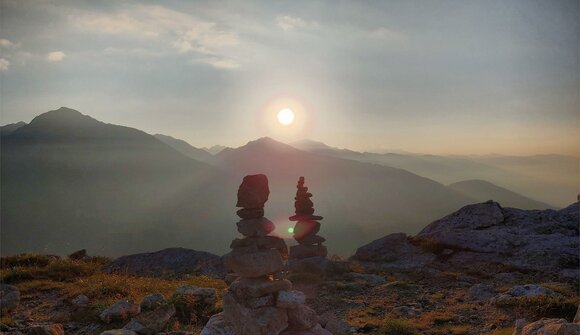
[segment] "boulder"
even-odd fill
[[[286,279],[276,280],[268,278],[238,278],[231,284],[229,289],[238,299],[243,300],[262,296],[285,290],[290,290],[292,287],[292,283]]]
[[[249,278],[266,276],[283,270],[284,266],[280,253],[274,249],[247,253],[237,251],[240,249],[234,249],[233,251],[223,257],[224,262],[227,268],[228,268],[240,277],[247,277]]]
[[[62,324],[50,324],[52,325],[38,326],[30,327],[27,332],[27,335],[64,335],[64,330]]]
[[[166,301],[163,295],[159,293],[153,293],[155,294],[150,294],[145,296],[142,300],[140,304],[140,307],[142,311],[146,311],[153,310],[157,308],[166,303]]]
[[[131,301],[123,300],[117,302],[106,309],[98,316],[103,322],[108,324],[113,321],[121,320],[125,320],[136,315],[140,313],[140,306]]]
[[[255,298],[251,298],[244,300],[244,304],[246,307],[254,309],[262,307],[273,306],[276,304],[276,300],[274,294],[269,294],[271,295],[267,295]]]
[[[286,330],[283,332],[279,334],[281,335],[334,335],[331,332],[323,328],[319,325],[318,325],[306,330]]]
[[[226,322],[223,316],[223,312],[212,316],[202,330],[200,335],[238,335],[232,325]]]
[[[200,322],[200,320],[206,320],[214,311],[217,298],[215,289],[209,288],[201,288],[194,286],[187,285],[177,288],[170,301],[175,305],[177,318],[182,322],[187,323],[196,322]]]
[[[534,322],[523,327],[521,335],[576,335],[580,334],[580,324],[572,323],[567,322],[565,319],[541,319],[541,320]]]
[[[405,269],[410,268],[419,268],[431,263],[436,260],[436,255],[411,244],[406,234],[402,233],[391,234],[358,248],[352,259],[356,261],[369,262],[379,262],[386,267],[401,268]]]
[[[236,224],[238,228],[238,232],[243,235],[249,237],[262,237],[267,235],[275,229],[274,223],[266,218],[262,217],[261,218],[249,219],[245,219],[238,222]]]
[[[328,311],[319,316],[319,320],[320,324],[325,330],[334,335],[346,335],[350,333],[350,326],[345,322],[337,318],[335,314],[330,311]]]
[[[273,249],[277,250],[285,259],[288,255],[288,249],[284,240],[278,237],[274,236],[262,236],[258,237],[248,237],[241,239],[235,239],[230,243],[230,249],[254,247],[256,250]]]
[[[122,274],[145,277],[159,277],[169,279],[186,278],[196,274],[223,279],[227,272],[219,256],[206,252],[182,248],[169,248],[157,252],[136,254],[120,257],[104,267],[104,272]]]
[[[288,321],[289,325],[288,329],[293,330],[304,330],[312,328],[318,324],[318,317],[315,311],[306,305],[299,305],[294,308],[288,310]]]
[[[83,249],[76,251],[69,255],[68,256],[69,259],[78,260],[89,258],[87,254],[87,253],[86,249]]]
[[[551,296],[558,295],[553,291],[538,285],[532,284],[527,284],[525,285],[518,285],[514,286],[508,291],[505,293],[513,297],[530,297],[547,296]]]
[[[225,322],[231,324],[237,335],[267,335],[278,334],[288,327],[288,316],[285,309],[273,307],[265,307],[254,309],[248,308],[237,302],[232,294],[226,293],[223,299],[223,313]]]
[[[245,219],[255,219],[260,218],[264,216],[264,209],[262,208],[243,208],[239,210],[236,213],[240,218]]]
[[[71,303],[76,307],[86,307],[89,303],[90,299],[85,295],[83,294],[81,294],[72,299]]]
[[[276,302],[276,306],[280,308],[292,309],[304,304],[305,304],[306,300],[305,294],[302,292],[294,290],[290,291],[279,291],[278,296]]]
[[[4,314],[1,312],[11,312],[15,310],[18,306],[20,302],[20,292],[16,286],[4,284],[0,284],[0,314]]]
[[[251,175],[245,176],[238,190],[236,207],[253,208],[262,208],[268,199],[269,193],[268,180],[266,176],[262,174],[255,175]]]
[[[140,314],[134,318],[126,325],[122,328],[133,331],[141,335],[153,335],[163,330],[164,327],[175,314],[176,310],[174,305],[170,304],[158,308],[152,311]]]

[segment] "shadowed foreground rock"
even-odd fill
[[[268,235],[273,229],[273,224],[263,217],[263,208],[269,193],[266,175],[253,175],[245,177],[239,188],[237,206],[243,208],[236,213],[243,219],[236,225],[244,238],[234,240],[231,245],[232,251],[223,257],[225,265],[238,277],[230,286],[223,298],[223,312],[212,316],[200,335],[248,335],[313,334],[326,335],[331,334],[320,326],[315,312],[304,304],[305,298],[302,292],[291,290],[292,284],[283,278],[284,260],[288,254],[286,245],[282,239]]]
[[[504,208],[495,202],[488,202],[465,206],[456,212],[449,215],[430,224],[414,237],[408,237],[404,234],[391,234],[359,248],[351,259],[366,265],[382,268],[417,268],[442,265],[464,268],[478,264],[501,264],[507,266],[556,274],[562,278],[579,278],[579,231],[580,213],[579,204],[575,203],[561,210],[524,210],[513,208]]]
[[[130,255],[118,258],[103,268],[104,272],[139,276],[158,277],[169,279],[180,278],[184,278],[194,275],[205,275],[211,277],[223,279],[226,273],[226,270],[219,256],[206,252],[182,248],[169,248],[155,252]]]

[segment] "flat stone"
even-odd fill
[[[130,301],[125,300],[119,301],[109,307],[102,312],[99,317],[103,322],[108,324],[113,321],[120,320],[125,320],[136,315],[140,313],[140,306]]]
[[[327,257],[327,247],[320,245],[296,245],[291,247],[290,246],[289,258],[299,259],[319,256],[322,257]]]
[[[258,297],[285,290],[290,290],[292,287],[292,283],[286,279],[274,280],[267,278],[239,278],[230,285],[229,290],[237,297],[242,300]]]
[[[233,328],[238,335],[267,335],[278,334],[288,327],[288,316],[285,309],[273,307],[263,307],[255,309],[248,308],[237,302],[232,293],[225,293],[223,300],[223,310],[224,320],[233,326]]]
[[[252,219],[242,220],[236,223],[239,231],[242,235],[249,237],[256,237],[265,236],[272,232],[275,228],[274,224],[269,220],[265,218],[261,218],[257,219]]]
[[[304,330],[309,329],[313,327],[318,324],[318,318],[316,312],[306,305],[299,305],[295,308],[287,309],[288,313],[288,321],[289,325],[288,329],[295,330]]]
[[[253,208],[258,208],[263,207],[268,198],[269,194],[268,179],[264,174],[259,174],[255,175],[249,175],[245,176],[238,190],[237,197],[238,198],[236,207]]]
[[[304,304],[305,304],[306,300],[305,294],[302,292],[293,290],[291,291],[282,291],[278,292],[278,296],[276,302],[276,306],[280,308],[292,309]]]
[[[320,223],[316,221],[298,221],[295,225],[293,233],[295,239],[301,239],[305,237],[310,235],[314,235],[318,233],[320,229]]]
[[[255,298],[251,298],[244,300],[244,303],[246,307],[254,309],[262,307],[273,306],[275,305],[275,298],[273,294],[269,294],[271,295],[267,295]]]
[[[301,214],[297,214],[290,217],[289,218],[290,221],[316,221],[321,220],[324,218],[322,216],[300,213]]]
[[[276,249],[281,254],[283,258],[287,258],[288,254],[288,249],[284,240],[278,237],[272,236],[262,236],[260,237],[248,237],[241,239],[234,239],[231,243],[230,248],[234,249],[239,248],[255,247],[255,250]]]
[[[331,270],[331,262],[327,258],[319,256],[309,257],[301,259],[292,259],[288,260],[288,267],[291,273],[307,273],[320,276],[321,277],[325,275],[327,271]]]
[[[306,236],[301,238],[296,238],[296,240],[299,244],[304,245],[313,245],[317,244],[319,245],[322,243],[326,241],[326,239],[318,235],[312,235],[310,234]]]
[[[240,218],[245,219],[253,219],[260,218],[264,216],[264,209],[262,208],[244,208],[239,210],[235,212]]]
[[[233,272],[241,277],[255,278],[275,273],[283,270],[284,266],[280,253],[276,250],[271,249],[269,250],[258,251],[253,253],[247,253],[237,252],[234,250],[223,257],[224,262],[227,268],[228,268]]]

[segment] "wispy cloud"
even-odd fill
[[[0,58],[0,71],[6,71],[8,70],[10,66],[10,62],[6,59],[4,58]]]
[[[287,15],[281,15],[276,17],[276,21],[278,26],[285,31],[290,31],[298,29],[311,28],[316,28],[320,25],[315,21],[307,21],[299,17],[295,17]]]
[[[60,51],[55,51],[53,52],[49,52],[46,57],[49,62],[58,62],[62,61],[65,57],[66,56],[64,52]]]
[[[11,49],[9,48],[14,48],[19,46],[18,44],[11,41],[7,39],[1,38],[0,39],[0,47],[2,48]]]

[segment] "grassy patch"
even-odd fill
[[[386,318],[382,323],[382,324],[378,329],[379,334],[390,335],[409,335],[420,334],[418,328],[410,321],[401,319],[391,318]]]
[[[502,308],[508,308],[521,313],[525,313],[529,314],[529,319],[536,320],[544,317],[549,318],[563,318],[569,320],[573,319],[577,309],[578,303],[576,297],[569,298],[561,297],[540,296],[538,297],[521,297],[496,301],[496,306]]]
[[[0,268],[3,270],[12,268],[17,267],[28,267],[35,266],[42,267],[47,265],[57,257],[52,256],[32,254],[19,254],[19,255],[0,257]]]

